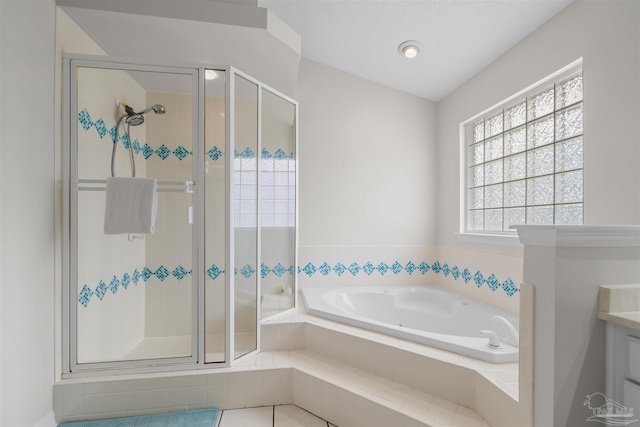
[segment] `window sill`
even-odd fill
[[[463,242],[481,244],[514,247],[524,247],[520,242],[518,235],[503,235],[491,234],[469,233],[458,232],[454,233],[457,240]]]

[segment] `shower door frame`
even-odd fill
[[[293,258],[294,292],[293,306],[281,313],[293,311],[298,304],[298,181],[297,155],[298,151],[298,102],[234,67],[185,63],[175,64],[79,54],[63,54],[62,119],[62,282],[61,344],[62,378],[69,378],[136,373],[222,368],[234,365],[260,352],[261,330],[261,287],[261,276],[257,268],[256,287],[256,349],[236,358],[234,353],[235,285],[233,274],[225,274],[225,361],[205,363],[205,241],[204,237],[205,217],[205,152],[205,69],[225,71],[225,148],[227,153],[234,153],[235,145],[235,77],[239,76],[255,84],[258,91],[257,105],[258,115],[257,156],[261,154],[262,92],[266,90],[294,105],[296,169],[295,174],[295,224]],[[77,258],[72,256],[73,242],[77,242],[77,165],[76,152],[71,149],[77,147],[77,126],[74,120],[77,116],[77,83],[75,70],[78,65],[121,70],[164,72],[191,75],[194,80],[192,86],[194,119],[193,128],[193,200],[195,216],[192,233],[193,268],[192,299],[192,355],[188,357],[166,358],[89,363],[77,364]],[[227,155],[225,161],[225,201],[227,205],[225,223],[225,272],[233,272],[235,264],[234,213],[234,155]],[[261,262],[261,183],[258,177],[257,186],[256,261]],[[261,168],[258,160],[256,174],[260,177]]]
[[[128,71],[156,72],[192,76],[192,109],[194,116],[192,127],[193,136],[192,140],[193,162],[191,182],[194,182],[193,202],[195,211],[199,211],[203,198],[203,192],[198,185],[203,168],[201,164],[201,147],[202,143],[200,109],[201,78],[197,67],[178,66],[140,62],[115,58],[65,54],[63,58],[63,87],[68,84],[68,90],[63,90],[63,149],[62,153],[63,167],[63,261],[62,265],[63,283],[63,373],[64,377],[85,376],[92,372],[132,372],[138,368],[148,371],[164,370],[166,366],[178,366],[182,365],[193,367],[197,362],[199,353],[198,287],[204,264],[199,247],[201,239],[197,238],[203,228],[202,219],[196,215],[192,231],[192,242],[191,327],[191,356],[148,359],[78,363],[77,356],[78,343],[77,330],[77,301],[74,293],[77,293],[77,256],[71,256],[78,254],[77,241],[79,180],[77,174],[77,126],[74,119],[78,116],[77,95],[77,69],[82,67]]]

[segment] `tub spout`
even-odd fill
[[[519,347],[519,333],[511,323],[507,319],[502,316],[495,315],[491,317],[492,322],[502,323],[505,327],[507,332],[506,339],[503,339],[503,341],[517,348]]]

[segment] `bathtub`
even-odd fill
[[[427,285],[423,286],[355,287],[305,288],[301,291],[307,313],[316,316],[419,343],[494,363],[518,362],[518,348],[503,342],[507,332],[507,327],[490,319],[495,315],[503,316],[518,330],[518,316],[514,314],[485,303],[480,302],[440,287]],[[489,348],[489,338],[481,336],[480,330],[488,330],[496,332],[501,339],[500,348]]]

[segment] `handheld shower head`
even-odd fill
[[[146,108],[138,113],[139,114],[143,115],[148,113],[152,111],[156,114],[165,114],[166,112],[164,105],[156,104],[154,105]]]
[[[111,161],[111,175],[115,177],[115,159],[117,144],[116,143],[118,139],[118,130],[123,119],[127,126],[127,134],[130,134],[129,127],[142,125],[145,121],[144,115],[151,111],[152,111],[156,114],[165,114],[166,112],[165,107],[159,104],[153,105],[139,112],[135,112],[130,106],[125,103],[122,103],[116,98],[116,105],[124,107],[125,113],[120,116],[117,121],[115,135],[112,136],[113,140],[113,145]],[[133,150],[133,144],[129,143],[128,149],[129,153],[131,168],[133,177],[135,177],[135,162]]]
[[[164,106],[159,104],[157,104],[152,107],[152,108],[155,114],[165,114],[166,111]]]
[[[166,112],[165,107],[159,104],[156,104],[136,113],[131,107],[123,103],[125,110],[125,121],[128,125],[133,126],[138,126],[144,123],[145,120],[144,115],[152,111],[156,114],[163,114]]]

